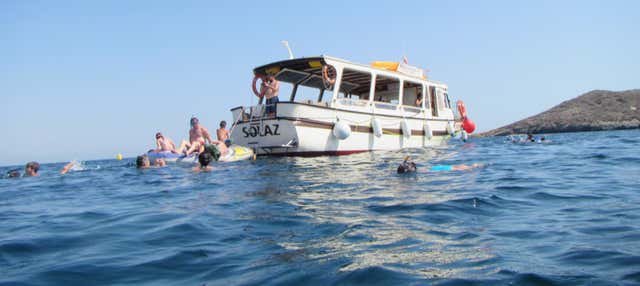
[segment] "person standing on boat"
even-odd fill
[[[177,153],[182,153],[186,151],[187,156],[195,152],[201,153],[207,141],[211,143],[218,142],[213,140],[210,134],[206,128],[200,125],[198,118],[192,117],[190,121],[191,128],[189,132],[189,141],[183,140],[180,146],[177,151]]]
[[[279,101],[278,95],[279,91],[279,84],[278,80],[276,80],[274,76],[268,75],[262,83],[261,85],[261,89],[264,89],[264,93],[266,98],[266,112],[269,117],[275,117],[275,111],[276,105]]]

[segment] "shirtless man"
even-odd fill
[[[155,151],[158,152],[169,152],[176,153],[175,146],[174,142],[169,138],[165,138],[162,133],[158,132],[155,136],[156,140],[156,145],[157,147]]]
[[[228,130],[226,130],[226,120],[225,122],[224,120],[220,122],[220,127],[221,128],[217,129],[217,137],[218,141],[222,141],[223,142],[228,139],[229,139],[230,135]]]
[[[184,140],[182,141],[180,146],[177,151],[177,153],[182,153],[186,151],[187,156],[195,152],[201,153],[202,152],[207,141],[211,143],[215,142],[206,128],[200,125],[199,121],[196,117],[192,117],[190,121],[191,128],[189,132],[189,140],[188,142]]]
[[[279,102],[278,94],[279,92],[279,84],[278,80],[276,80],[274,76],[268,75],[265,80],[261,85],[261,89],[266,89],[264,93],[266,100],[266,112],[269,117],[275,117],[276,108],[275,104]]]

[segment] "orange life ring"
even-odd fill
[[[266,88],[262,88],[259,92],[256,85],[259,78],[263,83],[265,81],[265,77],[261,75],[257,74],[254,77],[252,84],[252,88],[253,92],[258,98],[262,98],[265,94],[266,90]]]
[[[332,86],[336,81],[336,72],[334,67],[329,65],[323,65],[322,72],[323,80],[326,86]],[[333,69],[332,70],[333,76],[332,78],[329,74],[329,68]]]
[[[465,119],[467,117],[466,108],[464,105],[463,101],[458,101],[457,103],[457,107],[460,114],[461,118]]]

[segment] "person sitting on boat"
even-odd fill
[[[274,76],[268,75],[265,80],[261,85],[261,93],[264,88],[264,93],[266,100],[266,112],[269,117],[274,117],[276,111],[275,106],[279,101],[278,95],[279,93],[279,84],[278,80],[276,80]]]
[[[421,107],[422,106],[423,98],[422,93],[420,92],[418,92],[417,97],[415,103],[415,104],[417,107]]]
[[[191,128],[189,132],[189,141],[183,140],[180,146],[177,151],[177,153],[181,153],[185,152],[185,155],[189,156],[191,154],[195,152],[201,153],[202,152],[207,141],[210,142],[214,142],[210,134],[206,128],[200,125],[198,118],[192,117],[190,121]]]
[[[155,152],[168,152],[177,153],[176,151],[176,147],[174,143],[171,139],[164,136],[161,132],[157,132],[155,136],[156,140],[156,148]]]
[[[204,153],[199,154],[198,158],[199,166],[193,167],[192,170],[197,172],[202,171],[210,171],[214,169],[209,165],[213,160],[213,159],[212,155],[208,152],[202,152]]]
[[[225,122],[224,120],[220,122],[220,128],[216,130],[217,132],[217,137],[218,141],[222,141],[223,142],[228,139],[230,138],[229,132],[226,128],[226,120]]]

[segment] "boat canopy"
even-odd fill
[[[301,58],[281,61],[261,66],[254,69],[254,74],[259,75],[274,75],[278,81],[290,83],[296,85],[301,85],[321,89],[325,89],[322,77],[322,68],[326,63],[323,57],[311,57],[307,58]]]
[[[323,80],[323,66],[327,64],[326,56],[319,56],[317,57],[299,58],[280,61],[261,66],[254,69],[254,75],[273,75],[278,81],[290,83],[294,85],[300,85],[324,90],[328,88]],[[350,66],[357,67],[357,69],[351,69],[347,68],[343,70],[340,88],[340,92],[352,94],[361,94],[368,93],[371,87],[371,82],[372,78],[370,74],[362,71],[378,70],[384,72],[396,74],[398,78],[405,78],[410,81],[419,82],[423,82],[427,79],[413,77],[383,68],[375,66],[369,66],[357,64],[330,57],[328,59],[332,61],[340,61]],[[394,83],[394,79],[383,76],[376,79],[376,91],[388,89],[389,85]],[[430,81],[429,80],[428,85],[441,85]]]

